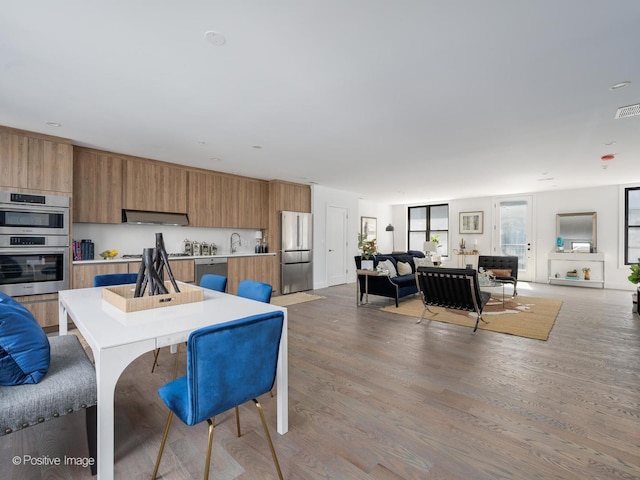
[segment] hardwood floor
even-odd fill
[[[631,292],[531,284],[518,285],[520,295],[560,299],[564,302],[548,342],[483,331],[473,335],[469,328],[434,322],[417,325],[415,318],[385,313],[374,306],[356,308],[354,284],[314,291],[327,299],[289,306],[289,373],[290,431],[282,437],[275,432],[275,398],[261,397],[285,478],[292,480],[319,479],[640,479],[640,318],[631,312]],[[127,369],[120,380],[116,395],[116,478],[150,478],[168,412],[156,394],[157,388],[171,379],[173,363],[165,348],[155,373],[150,374],[151,354],[144,355]],[[13,456],[86,457],[82,415],[75,414],[1,438],[0,479],[91,479],[88,469],[77,467],[13,466]],[[236,438],[233,411],[217,417],[211,475],[217,479],[277,479],[255,406],[248,404],[241,408],[243,436]],[[207,426],[187,427],[175,420],[159,472],[162,479],[189,479],[202,477]],[[373,296],[369,298],[379,306],[390,304],[386,299]]]

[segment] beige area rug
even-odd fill
[[[310,294],[303,292],[298,292],[296,293],[283,295],[272,297],[270,303],[279,306],[284,307],[292,305],[326,298],[327,297],[316,295]]]
[[[482,317],[487,323],[480,321],[478,328],[491,331],[540,340],[547,340],[562,305],[561,301],[551,300],[540,298],[518,296],[514,299],[506,298],[503,307],[501,299],[492,298],[485,308]],[[475,325],[475,317],[474,313],[436,307],[429,307],[434,313],[426,312],[423,322],[431,320],[471,327]],[[422,301],[418,297],[400,303],[399,307],[389,306],[382,308],[383,311],[411,316],[419,318],[424,308]]]

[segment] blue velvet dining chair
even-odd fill
[[[270,303],[272,291],[272,286],[268,284],[252,280],[243,280],[238,284],[237,296],[238,296],[266,303]]]
[[[103,274],[94,276],[93,283],[94,287],[99,287],[121,285],[132,284],[136,284],[138,273],[117,273],[115,274]]]
[[[152,477],[156,477],[174,414],[187,426],[193,426],[206,420],[209,426],[204,478],[208,480],[215,420],[215,416],[235,407],[238,438],[241,436],[238,406],[252,399],[257,407],[279,478],[283,477],[261,405],[256,398],[271,389],[275,381],[280,341],[283,329],[284,315],[281,310],[252,316],[229,322],[202,328],[191,333],[187,342],[187,374],[162,386],[158,391],[160,397],[170,410]]]
[[[211,274],[206,274],[202,276],[200,282],[200,286],[209,289],[221,292],[225,292],[227,284],[227,277],[221,275]]]

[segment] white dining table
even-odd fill
[[[97,378],[97,464],[98,480],[110,480],[114,478],[114,404],[115,388],[120,375],[131,362],[142,354],[161,347],[173,346],[187,341],[190,333],[200,328],[267,312],[280,311],[284,313],[283,333],[281,337],[276,378],[277,392],[277,432],[284,435],[288,430],[288,368],[287,309],[281,307],[211,290],[204,289],[204,301],[125,313],[102,298],[102,287],[59,291],[59,335],[67,334],[67,322],[69,317],[84,337],[93,352]]]

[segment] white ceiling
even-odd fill
[[[108,1],[82,0],[0,0],[0,125],[71,138],[74,144],[254,177],[312,183],[352,192],[367,200],[399,204],[636,182],[640,181],[640,116],[614,120],[617,107],[640,103],[640,0],[252,0],[127,0]],[[217,31],[227,39],[223,46],[215,46],[204,37],[207,31]],[[628,87],[610,91],[611,85],[630,80]],[[616,154],[615,161],[602,162],[604,154]],[[61,123],[56,129],[45,122]]]

